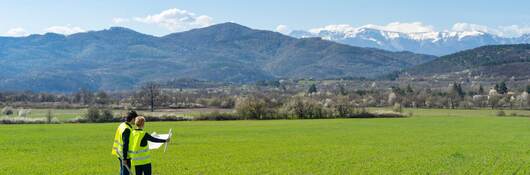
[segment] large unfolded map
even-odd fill
[[[150,150],[157,149],[161,147],[164,143],[160,143],[152,142],[148,141],[148,145]],[[170,135],[169,133],[167,134],[158,134],[155,132],[154,132],[150,135],[157,138],[166,140],[168,139]]]

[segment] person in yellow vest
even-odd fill
[[[131,166],[129,151],[130,146],[130,142],[132,134],[133,127],[132,127],[134,120],[138,115],[135,111],[129,111],[126,117],[126,121],[120,124],[116,131],[113,145],[111,154],[117,156],[117,157],[120,163],[120,175],[130,175],[129,169]]]
[[[145,117],[140,116],[135,119],[135,124],[137,128],[132,131],[130,150],[130,152],[132,167],[134,170],[136,175],[151,175],[152,171],[151,162],[150,152],[149,150],[148,141],[160,143],[169,142],[169,137],[167,140],[161,139],[156,138],[147,133],[143,130],[145,123]]]

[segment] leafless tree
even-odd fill
[[[107,105],[110,101],[108,94],[103,91],[99,91],[101,92],[97,92],[95,96],[95,103],[99,105]]]
[[[146,83],[141,87],[140,96],[143,97],[144,101],[148,103],[151,111],[152,112],[154,112],[155,106],[158,99],[161,93],[161,89],[160,84],[159,84],[155,82],[149,82],[147,83]]]

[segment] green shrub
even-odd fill
[[[86,114],[85,112],[84,117],[87,121],[92,122],[97,122],[99,120],[100,116],[100,112],[97,108],[93,107],[89,107],[91,108],[88,108]]]
[[[235,113],[221,113],[217,111],[213,111],[215,112],[206,113],[202,113],[198,116],[193,118],[193,120],[240,120],[245,118],[240,116],[239,116]]]
[[[101,109],[99,121],[103,122],[112,121],[114,117],[112,110],[108,109],[103,109],[102,111]]]
[[[390,111],[377,111],[375,112],[366,112],[360,113],[349,118],[402,118],[407,117],[401,113]]]
[[[86,121],[87,122],[95,123],[96,122],[108,122],[115,121],[114,118],[112,111],[109,109],[103,109],[101,110],[95,107],[89,107],[83,117]],[[82,122],[84,121],[79,121]]]

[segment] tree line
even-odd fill
[[[327,111],[318,109],[314,106],[331,106],[335,103],[347,103],[355,108],[378,107],[437,108],[461,109],[484,108],[513,108],[526,109],[530,107],[530,100],[528,96],[530,92],[530,86],[518,90],[509,88],[506,82],[500,82],[488,87],[480,85],[466,86],[457,82],[451,83],[446,87],[437,88],[431,87],[415,87],[411,83],[403,86],[391,86],[387,88],[381,88],[375,87],[375,82],[368,88],[361,89],[348,87],[350,86],[340,82],[329,85],[318,83],[287,85],[283,82],[263,83],[251,86],[225,86],[212,88],[182,89],[168,88],[161,84],[154,82],[144,84],[135,90],[126,92],[118,92],[90,91],[82,89],[78,92],[65,94],[22,92],[0,92],[0,106],[28,107],[82,108],[93,107],[100,107],[122,109],[140,109],[153,111],[159,108],[220,108],[237,109],[238,105],[244,105],[243,101],[247,101],[249,106],[265,103],[267,107],[255,109],[261,111],[267,111],[271,109],[279,109],[296,112],[300,107],[315,108],[313,112],[306,114],[299,114],[300,117],[319,115],[325,115]],[[251,111],[247,114],[257,117],[255,113]],[[335,112],[345,111],[339,107]]]

